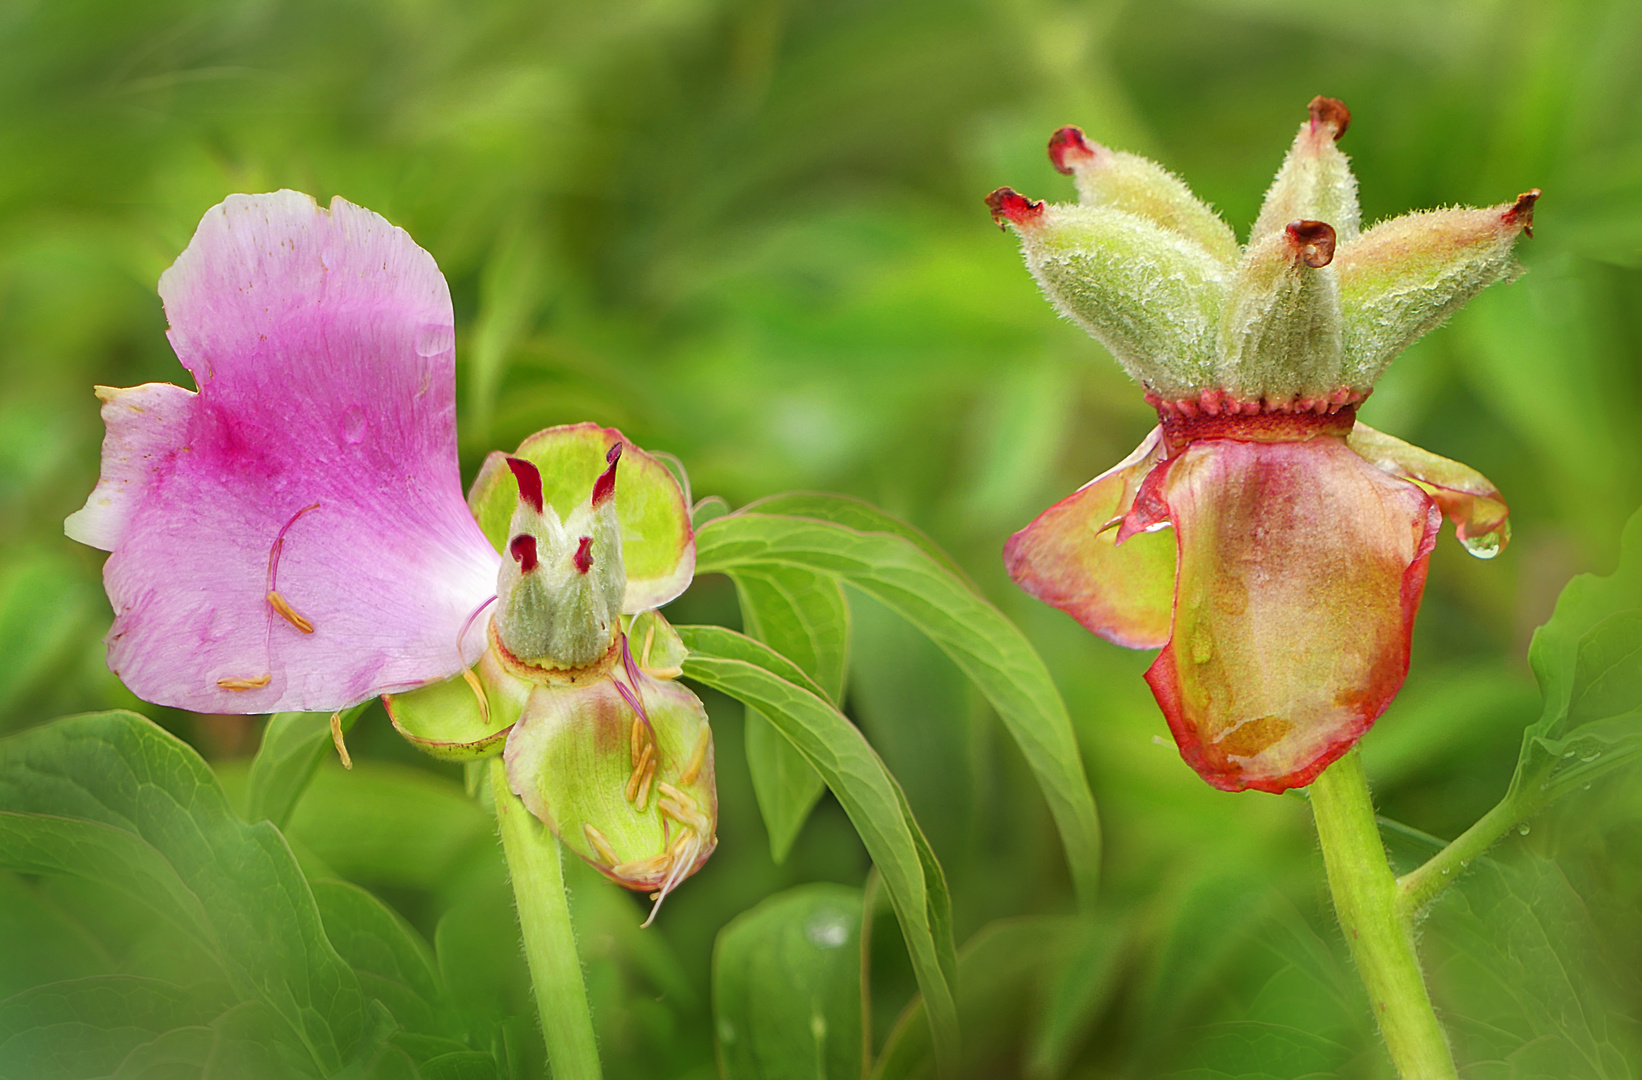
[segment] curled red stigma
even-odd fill
[[[577,549],[573,557],[574,564],[579,573],[585,574],[589,572],[593,564],[593,558],[590,551],[592,540],[591,536],[582,536]]]
[[[1008,187],[1001,187],[987,196],[985,202],[991,212],[994,222],[1002,228],[1005,220],[1019,227],[1034,222],[1041,217],[1044,207],[1044,202],[1031,200]]]
[[[534,464],[526,460],[510,456],[505,459],[518,483],[520,498],[526,502],[539,514],[544,512],[543,486],[540,472]]]
[[[615,476],[617,464],[621,456],[623,444],[619,441],[611,447],[606,456],[607,468],[595,482],[592,490],[591,505],[596,508],[613,495],[615,488]]]
[[[1510,224],[1520,224],[1525,235],[1532,239],[1533,212],[1535,205],[1541,194],[1540,189],[1535,188],[1518,196],[1513,205],[1506,210],[1503,216],[1505,221]]]
[[[1310,102],[1308,107],[1314,131],[1320,125],[1331,125],[1335,131],[1333,137],[1336,142],[1345,134],[1351,119],[1350,111],[1341,100],[1319,95]]]
[[[1336,243],[1336,234],[1334,228],[1325,222],[1310,220],[1299,220],[1287,224],[1286,231],[1296,256],[1308,266],[1315,269],[1327,266],[1333,259]]]
[[[510,541],[509,550],[513,558],[518,562],[522,573],[529,573],[535,570],[538,564],[537,540],[532,534],[519,534]]]
[[[1074,171],[1073,161],[1095,157],[1095,151],[1079,127],[1069,125],[1058,129],[1051,137],[1048,144],[1048,153],[1053,166],[1062,174],[1071,175]]]

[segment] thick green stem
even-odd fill
[[[1310,787],[1310,797],[1336,914],[1370,998],[1385,1044],[1402,1080],[1456,1080],[1455,1063],[1433,1009],[1417,959],[1411,927],[1399,904],[1397,883],[1386,859],[1359,754],[1355,749],[1326,770]]]
[[[496,809],[553,1080],[599,1080],[601,1068],[562,875],[560,844],[510,790],[501,756],[492,759],[491,777]]]

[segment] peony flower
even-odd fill
[[[704,862],[714,843],[716,807],[706,715],[665,655],[672,631],[656,613],[641,616],[655,664],[639,663],[627,642],[634,619],[681,594],[694,574],[694,542],[686,496],[666,465],[591,423],[538,432],[512,456],[493,454],[465,500],[458,470],[454,392],[454,321],[448,288],[432,257],[380,216],[336,198],[328,212],[298,192],[232,196],[206,214],[188,247],[159,281],[173,347],[199,391],[162,383],[97,391],[107,429],[99,484],[64,527],[69,537],[110,552],[103,574],[115,617],[107,638],[109,666],[139,698],[197,712],[335,711],[383,694],[407,738],[437,755],[474,758],[503,750],[513,791],[569,845],[625,887],[666,892]]]
[[[1400,689],[1408,666],[1410,636],[1442,515],[1448,515],[1469,552],[1491,558],[1509,541],[1508,510],[1494,486],[1475,471],[1355,422],[1356,409],[1394,356],[1485,287],[1519,273],[1511,248],[1530,229],[1537,189],[1495,208],[1417,212],[1360,231],[1354,175],[1336,144],[1351,119],[1343,103],[1315,98],[1245,244],[1180,181],[1153,162],[1090,143],[1076,127],[1058,130],[1048,145],[1054,166],[1077,179],[1078,205],[1049,205],[1001,188],[987,198],[995,219],[1018,234],[1031,272],[1055,307],[1102,342],[1145,390],[1161,421],[1130,457],[1049,509],[1010,539],[1004,554],[1016,583],[1117,645],[1162,649],[1146,676],[1185,760],[1218,789],[1278,792],[1307,784],[1358,741]]]

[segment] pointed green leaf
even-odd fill
[[[839,583],[833,579],[797,568],[779,567],[765,571],[749,570],[732,574],[740,599],[746,633],[792,660],[815,680],[832,703],[841,702],[849,647],[849,611]],[[757,710],[748,710],[745,721],[746,752],[757,800],[770,837],[772,859],[782,863],[823,789],[823,781],[788,742],[776,734]]]
[[[833,577],[863,591],[903,615],[942,648],[987,696],[1032,768],[1057,823],[1080,902],[1092,904],[1099,874],[1100,840],[1098,818],[1068,714],[1045,665],[1021,632],[959,575],[903,531],[868,531],[826,520],[744,510],[706,523],[697,536],[699,571],[733,573],[770,567],[794,567]],[[874,515],[862,513],[859,524],[870,525]]]
[[[1527,809],[1575,789],[1642,754],[1642,513],[1638,511],[1625,528],[1620,565],[1612,576],[1579,575],[1563,590],[1551,619],[1536,631],[1530,649],[1530,661],[1540,685],[1544,706],[1540,719],[1527,729],[1510,795]]]
[[[196,932],[214,950],[239,997],[265,1002],[297,1033],[318,1064],[330,1072],[369,1047],[372,1022],[356,976],[327,940],[309,887],[279,832],[268,824],[247,825],[236,816],[210,768],[190,747],[142,717],[123,711],[64,718],[0,742],[0,858],[0,863],[26,872],[67,872],[121,888],[135,881],[145,890],[138,896]]]
[[[860,942],[862,890],[834,884],[813,884],[778,893],[736,918],[718,934],[713,960],[713,994],[716,1035],[722,1074],[727,1080],[859,1080],[863,1061]]]
[[[430,948],[406,921],[377,898],[358,886],[339,880],[317,880],[310,884],[329,940],[357,974],[364,992],[386,1005],[399,1025],[412,1033],[451,1036],[458,1034]]]
[[[942,872],[892,776],[861,734],[792,663],[764,645],[734,631],[708,626],[679,626],[678,631],[690,651],[684,675],[761,711],[821,775],[855,826],[890,895],[922,993],[930,1005],[928,1015],[937,1054],[950,1064],[956,1061],[957,1025],[952,986],[955,960],[951,934],[950,900]]]
[[[334,751],[329,713],[279,713],[270,717],[264,729],[262,742],[251,766],[247,787],[246,818],[252,822],[267,820],[283,830],[297,803],[327,754]],[[369,702],[341,712],[340,722],[343,732],[348,731]]]

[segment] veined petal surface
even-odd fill
[[[1169,641],[1176,557],[1172,535],[1141,532],[1117,544],[1118,528],[1107,526],[1127,512],[1143,479],[1162,457],[1161,428],[1155,428],[1128,458],[1053,506],[1011,537],[1004,550],[1005,563],[1013,580],[1028,593],[1072,615],[1082,626],[1110,641],[1131,648],[1157,648]]]
[[[232,196],[206,214],[188,247],[159,281],[174,350],[195,378],[199,393],[157,384],[103,395],[108,426],[102,479],[84,508],[65,524],[70,536],[112,551],[103,576],[116,616],[108,636],[110,667],[146,701],[198,711],[247,713],[330,710],[451,675],[483,652],[485,635],[479,619],[458,642],[471,613],[492,594],[498,558],[469,514],[461,493],[455,438],[453,316],[447,287],[431,256],[384,218],[337,198],[327,212],[301,193]]]
[[[1410,635],[1440,517],[1434,502],[1419,487],[1376,470],[1333,435],[1296,442],[1259,443],[1210,438],[1191,443],[1171,462],[1160,491],[1175,527],[1179,558],[1173,635],[1146,675],[1186,761],[1216,788],[1276,792],[1305,785],[1354,744],[1393,699],[1407,672]]]

